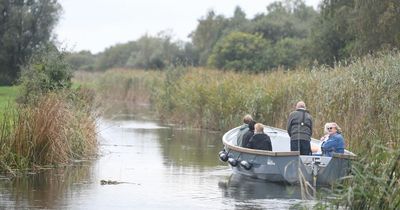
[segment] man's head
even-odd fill
[[[263,133],[264,125],[260,123],[256,123],[255,126],[255,132],[258,133]]]
[[[296,108],[297,109],[306,109],[306,105],[305,105],[304,101],[299,101],[298,103],[297,101]]]

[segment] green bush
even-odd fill
[[[55,46],[51,45],[47,45],[46,47],[42,48],[40,52],[31,58],[29,64],[23,67],[22,73],[20,79],[20,84],[22,89],[21,94],[20,101],[24,103],[28,102],[33,99],[43,94],[47,93],[51,91],[55,91],[70,88],[72,84],[71,82],[72,74],[70,67],[64,59],[65,53],[59,51]]]
[[[228,35],[220,40],[215,46],[208,60],[208,65],[214,67],[221,69],[246,70],[258,71],[266,69],[268,62],[268,57],[266,52],[270,47],[269,42],[263,39],[261,35],[254,35],[242,32],[233,32]]]

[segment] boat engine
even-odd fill
[[[219,152],[219,157],[221,161],[226,162],[228,159],[229,158],[227,152],[226,154],[225,150],[223,150]]]
[[[238,165],[238,161],[236,159],[232,158],[228,158],[228,162],[231,166],[236,167]]]
[[[243,159],[240,163],[241,166],[247,170],[250,170],[252,168],[252,164],[247,161],[244,160]]]

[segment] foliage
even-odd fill
[[[58,1],[51,0],[35,1],[22,1],[0,0],[0,12],[1,10],[0,24],[0,84],[5,85],[9,85],[17,80],[20,72],[20,66],[26,64],[31,56],[35,54],[40,47],[50,41],[52,30],[58,19],[61,7]]]
[[[372,52],[376,52],[385,49],[395,49],[399,47],[400,41],[400,16],[396,9],[400,8],[400,2],[394,0],[372,1],[356,0],[340,0],[338,1],[324,0],[321,7],[321,15],[318,22],[313,26],[313,34],[310,42],[314,44],[311,48],[312,53],[311,55],[312,59],[316,59],[321,63],[332,65],[336,61],[342,60],[354,56],[362,56]]]
[[[21,95],[17,104],[6,107],[0,122],[0,164],[0,170],[12,173],[17,169],[34,168],[38,166],[63,164],[67,163],[73,159],[90,157],[95,154],[97,145],[95,127],[95,120],[93,115],[94,93],[88,89],[82,88],[70,90],[72,74],[64,59],[64,53],[60,52],[52,45],[46,45],[30,59],[30,63],[25,66],[20,81]]]
[[[307,62],[305,56],[304,58],[304,54],[306,46],[306,40],[304,39],[292,38],[286,38],[279,40],[274,46],[272,54],[273,58],[274,59],[269,59],[273,61],[269,65],[269,67],[272,67],[281,66],[285,68],[293,68],[302,64],[302,62],[306,63]]]
[[[309,33],[309,29],[318,14],[312,7],[307,7],[303,1],[299,0],[293,0],[291,1],[286,1],[286,4],[279,2],[275,2],[268,5],[267,10],[267,14],[259,14],[254,18],[251,31],[254,33],[258,33],[262,34],[265,39],[270,40],[274,43],[284,38],[304,38],[308,37]]]
[[[80,103],[77,98],[83,99],[83,95],[78,92],[72,93],[63,93],[59,92],[58,94],[50,93],[41,96],[37,99],[37,103],[26,106],[20,106],[15,110],[9,110],[9,112],[5,113],[4,118],[1,122],[1,127],[0,144],[2,149],[0,152],[0,170],[7,171],[13,173],[15,169],[21,169],[43,165],[54,165],[67,163],[73,159],[87,158],[95,154],[97,146],[94,121],[90,113],[86,107],[90,106],[87,101]]]
[[[65,56],[65,61],[71,66],[72,70],[76,70],[93,71],[95,68],[96,56],[94,55],[89,51],[79,51],[81,52],[73,53],[67,53]]]
[[[107,49],[98,55],[92,56],[96,61],[95,68],[100,70],[104,70],[112,68],[127,68],[150,69],[164,69],[169,66],[190,65],[197,65],[198,61],[196,51],[190,43],[177,42],[173,42],[171,36],[164,32],[156,36],[145,35],[135,41],[124,44],[118,44]]]
[[[233,32],[219,41],[215,46],[212,53],[209,58],[208,63],[211,66],[221,69],[248,70],[258,71],[263,70],[268,63],[267,50],[270,48],[269,43],[260,36],[245,33],[241,32]]]
[[[142,70],[131,71],[120,69],[114,69],[106,72],[102,75],[97,78],[97,81],[95,86],[101,96],[104,100],[123,101],[129,102],[137,104],[149,104],[152,91],[161,85],[161,81],[163,80],[163,76],[159,74],[161,72],[153,71],[146,72]]]
[[[59,52],[55,46],[51,45],[47,45],[40,50],[36,55],[31,58],[29,64],[24,67],[20,80],[22,90],[21,94],[20,101],[25,103],[35,99],[39,96],[48,92],[60,90],[71,87],[71,83],[72,73],[69,66],[64,59],[65,55],[63,52]]]
[[[3,86],[1,87],[0,88],[0,116],[1,114],[2,115],[4,110],[9,106],[15,105],[15,100],[17,96],[18,92],[18,87],[16,86]],[[1,116],[0,117],[1,120]]]
[[[95,65],[97,70],[105,70],[111,68],[120,68],[125,67],[125,65],[132,51],[134,51],[137,47],[135,42],[129,42],[125,44],[118,44],[114,46],[112,46],[108,48],[103,52],[98,55],[98,58]]]
[[[209,56],[214,46],[223,34],[223,30],[227,27],[227,21],[224,16],[220,15],[216,15],[214,11],[209,11],[205,18],[199,20],[199,22],[195,30],[191,34],[192,42],[195,47],[199,52],[199,64],[205,66],[207,62]]]

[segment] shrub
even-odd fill
[[[22,89],[21,96],[19,100],[24,103],[26,103],[42,94],[47,93],[51,91],[55,91],[71,87],[71,83],[72,73],[69,66],[64,59],[65,53],[59,51],[54,45],[48,45],[41,49],[39,53],[34,55],[30,60],[29,64],[23,67],[22,73],[20,78],[20,82]]]

